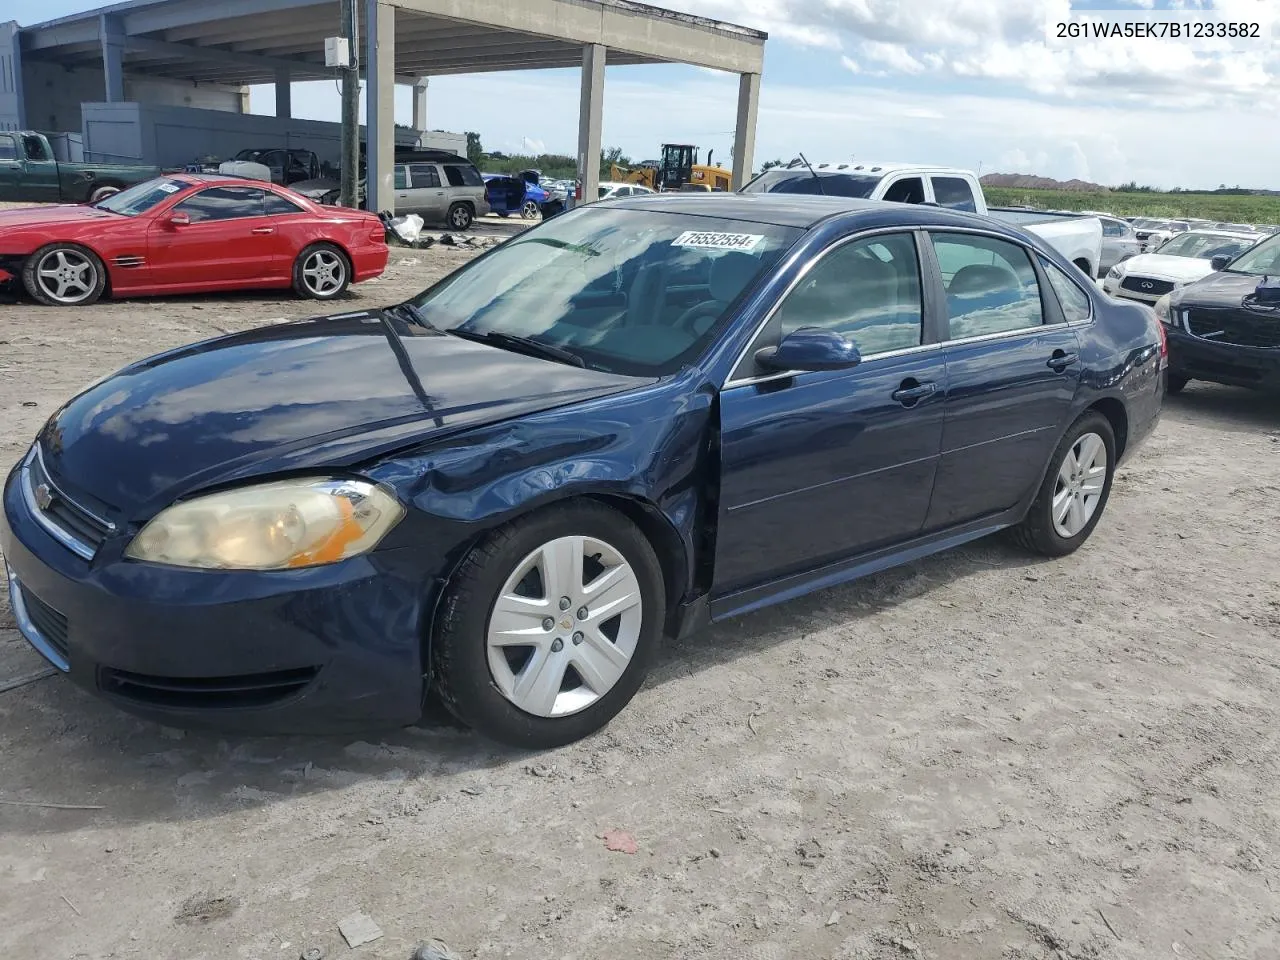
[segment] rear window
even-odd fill
[[[881,181],[881,176],[855,173],[833,172],[811,172],[806,168],[801,169],[775,170],[767,171],[746,185],[741,192],[746,193],[781,193],[836,196],[868,199]]]
[[[472,165],[448,164],[442,167],[449,185],[455,187],[484,187],[484,182],[480,173]]]

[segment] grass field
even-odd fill
[[[1280,224],[1280,196],[1255,196],[1222,194],[1119,192],[1084,192],[983,187],[989,206],[1026,205],[1042,209],[1087,210],[1112,213],[1119,216],[1188,217],[1255,224]]]

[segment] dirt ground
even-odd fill
[[[1037,960],[1272,960],[1280,955],[1280,447],[1280,402],[1199,383],[1168,403],[1160,431],[1118,477],[1105,519],[1086,548],[1066,560],[1039,563],[989,541],[741,619],[667,649],[648,686],[603,734],[537,757],[498,748],[442,721],[356,740],[244,739],[182,733],[133,720],[52,676],[0,695],[0,957],[292,960],[313,946],[330,958],[409,958],[416,943],[437,936],[463,957],[545,960],[899,958]],[[8,470],[55,407],[83,383],[162,348],[313,310],[285,296],[112,303],[79,313],[0,303],[0,466]],[[349,304],[388,302],[419,288],[467,255],[439,250],[394,252],[388,276],[354,291]],[[40,668],[0,600],[0,670],[13,677]],[[385,935],[352,951],[337,926],[358,911],[372,916]],[[638,853],[610,852],[601,835],[619,829],[635,836]]]

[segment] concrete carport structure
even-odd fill
[[[605,64],[681,63],[734,73],[740,78],[733,160],[734,183],[739,186],[751,175],[765,33],[625,0],[357,0],[361,21],[361,59],[366,78],[368,187],[371,209],[394,209],[394,90],[396,83],[415,84],[415,121],[424,113],[425,79],[442,75],[581,66],[582,71],[578,163],[585,199],[597,193]],[[291,115],[290,82],[334,77],[324,63],[324,38],[339,35],[339,0],[133,0],[21,30],[21,55],[70,63],[100,58],[104,70],[106,102],[124,100],[124,74],[228,85],[276,84],[278,117]]]

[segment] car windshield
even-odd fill
[[[1231,272],[1265,276],[1280,276],[1280,236],[1273,236],[1251,248],[1233,262],[1228,265],[1226,269]]]
[[[1210,259],[1219,255],[1236,255],[1253,244],[1253,239],[1222,234],[1191,232],[1178,235],[1164,244],[1156,251],[1161,255],[1206,259]]]
[[[235,161],[248,162],[258,162],[268,151],[260,149],[246,149],[237,153],[233,158]]]
[[[664,377],[696,359],[711,341],[735,302],[754,279],[772,267],[803,233],[800,229],[683,214],[590,206],[559,216],[505,243],[441,281],[411,302],[424,320],[436,328],[469,337],[526,338],[571,354],[589,367],[627,375]]]
[[[177,193],[188,188],[190,184],[181,180],[158,178],[134,186],[104,199],[93,205],[97,208],[121,215],[133,217],[148,211]]]
[[[813,194],[868,199],[881,181],[881,176],[844,172],[821,172],[816,175],[807,168],[773,169],[763,173],[742,188],[741,193],[778,193]]]

